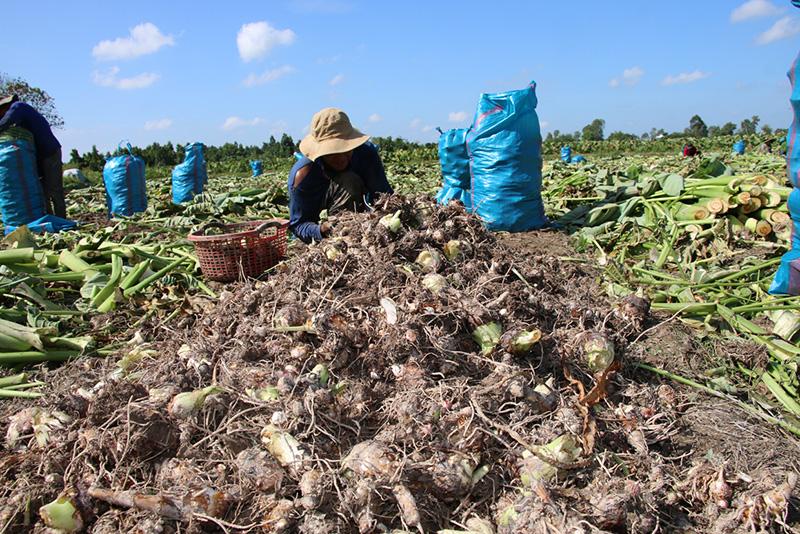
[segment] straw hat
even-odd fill
[[[315,114],[311,122],[308,135],[299,143],[300,151],[312,161],[322,156],[350,151],[365,143],[369,137],[353,127],[347,115],[342,110],[334,108],[325,108]]]
[[[7,104],[10,104],[17,101],[18,97],[17,96],[12,94],[13,95],[0,95],[0,107],[1,107]]]

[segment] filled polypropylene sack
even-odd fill
[[[586,161],[586,158],[582,155],[575,155],[571,157],[570,163],[576,164],[577,163],[581,163]]]
[[[178,204],[191,201],[195,195],[202,193],[208,178],[207,173],[207,166],[204,156],[204,148],[202,143],[188,143],[185,148],[185,156],[184,161],[173,169],[172,176],[172,199],[173,203]]]
[[[37,169],[35,147],[32,135],[27,130],[16,127],[10,127],[0,137],[0,211],[4,226],[21,226],[42,217],[46,212],[44,196]]]
[[[442,175],[442,188],[436,196],[436,200],[441,204],[446,204],[453,200],[462,201],[468,208],[470,204],[469,192],[470,179],[469,161],[466,146],[466,129],[452,129],[442,133],[439,140],[438,151]]]
[[[525,89],[493,94],[481,94],[475,120],[467,135],[467,149],[469,156],[471,176],[471,198],[472,208],[490,230],[511,231],[524,231],[544,227],[547,223],[541,196],[542,141],[538,117],[535,110],[537,103],[535,92],[535,83],[531,82]]]
[[[103,178],[109,215],[131,216],[135,213],[144,211],[147,207],[147,200],[145,180],[145,163],[143,159],[132,154],[131,145],[127,144],[128,155],[115,156],[107,159],[103,171]]]
[[[254,161],[250,161],[250,164],[252,172],[252,177],[256,177],[260,176],[263,172],[263,168],[262,163],[259,159]]]
[[[745,152],[746,145],[744,140],[740,140],[733,144],[733,152],[738,155],[743,155]]]
[[[566,163],[570,163],[571,159],[571,147],[569,146],[565,146],[561,148],[560,156],[562,161]]]
[[[796,84],[797,78],[800,73],[800,55],[797,56],[788,75],[792,88],[790,100],[794,112],[793,120],[787,135],[787,168],[788,176],[794,188],[790,194],[787,202],[793,226],[792,239],[792,249],[784,255],[769,290],[769,294],[785,294],[796,295],[800,294],[800,232],[796,232],[800,225],[800,143],[797,138],[800,121],[800,85]]]

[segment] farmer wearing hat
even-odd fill
[[[331,232],[331,225],[327,222],[320,223],[320,212],[326,209],[329,215],[344,210],[363,211],[378,193],[393,193],[392,189],[387,180],[382,162],[375,146],[367,142],[370,137],[353,128],[346,114],[340,109],[326,108],[313,115],[308,135],[300,143],[299,147],[304,157],[295,163],[289,174],[288,185],[290,200],[290,228],[297,237],[308,244],[313,240],[320,241]]]
[[[30,131],[33,136],[35,145],[38,170],[46,202],[46,212],[61,218],[66,218],[66,210],[63,186],[61,145],[54,135],[47,120],[31,106],[18,100],[17,95],[0,96],[0,132],[12,126],[17,126]]]

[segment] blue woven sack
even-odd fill
[[[548,224],[541,197],[542,140],[536,108],[535,82],[531,82],[528,87],[521,90],[481,95],[475,119],[466,137],[470,164],[472,208],[490,230],[519,232],[540,228]]]
[[[194,198],[194,196],[203,192],[208,179],[206,162],[204,158],[203,147],[203,143],[188,143],[185,148],[185,156],[184,161],[173,169],[172,176],[172,203],[179,204],[190,201]]]
[[[145,163],[143,159],[133,155],[131,145],[127,142],[126,147],[128,154],[108,158],[103,169],[103,178],[109,215],[131,216],[135,213],[145,211],[147,207],[147,200],[145,178]]]

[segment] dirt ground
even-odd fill
[[[691,388],[653,376],[645,371],[637,370],[634,375],[643,382],[671,384],[684,398],[684,411],[682,419],[687,431],[681,433],[686,449],[691,451],[694,458],[717,455],[727,459],[733,469],[745,472],[755,471],[770,466],[800,473],[800,440],[753,416],[729,402],[715,398]],[[767,355],[764,347],[741,339],[711,340],[703,341],[688,327],[664,313],[653,315],[645,325],[647,335],[627,347],[629,361],[639,361],[688,377],[702,376],[709,369],[739,361],[751,368],[763,367]],[[522,258],[582,258],[572,247],[569,235],[559,231],[547,230],[510,234],[498,234],[498,240],[519,253]],[[581,268],[583,281],[590,284],[601,276],[588,260]],[[598,299],[602,293],[598,283]]]
[[[735,404],[659,377],[636,366],[637,361],[694,377],[730,358],[760,358],[754,348],[732,342],[708,344],[679,323],[649,312],[646,300],[608,298],[592,261],[581,260],[564,233],[552,231],[492,235],[456,206],[438,207],[423,199],[391,197],[373,213],[334,218],[335,237],[318,245],[293,247],[293,257],[263,280],[229,286],[214,309],[185,316],[173,325],[151,324],[113,358],[79,360],[42,374],[52,390],[40,401],[13,401],[0,405],[0,432],[7,436],[0,455],[0,524],[14,532],[44,532],[37,509],[59,496],[76,506],[76,516],[89,532],[434,532],[445,528],[477,533],[570,532],[730,532],[779,531],[796,520],[792,494],[798,468],[798,441],[740,410]]]

